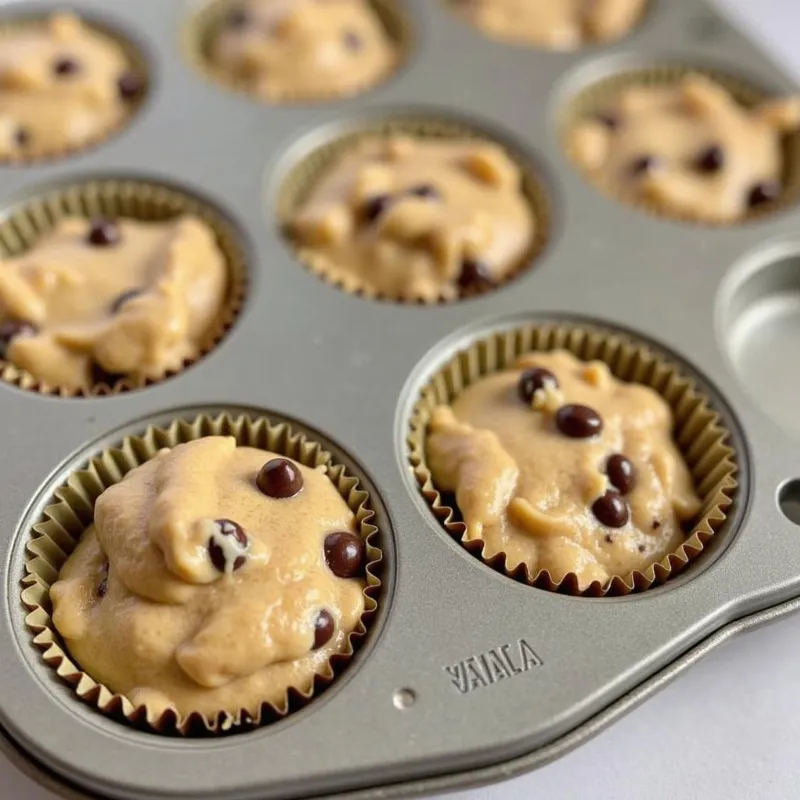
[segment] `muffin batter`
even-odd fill
[[[394,68],[399,54],[367,0],[237,0],[232,6],[211,44],[210,57],[215,66],[233,78],[244,81],[251,91],[272,100],[289,99],[298,100],[350,95],[378,83]]]
[[[350,290],[397,299],[433,301],[481,291],[492,287],[521,266],[533,243],[536,222],[521,188],[520,170],[499,146],[482,141],[437,140],[395,137],[364,139],[346,153],[324,175],[290,223],[300,245],[301,257],[317,270]]]
[[[257,713],[263,701],[282,706],[289,686],[306,692],[333,653],[346,651],[348,636],[357,626],[364,608],[364,544],[356,532],[356,519],[326,474],[260,449],[238,446],[232,437],[212,436],[164,450],[106,490],[96,501],[94,524],[87,530],[51,590],[54,624],[82,669],[97,681],[154,711],[175,708],[183,717],[196,710],[212,720],[219,711]]]
[[[28,156],[50,154],[84,145],[116,127],[129,112],[131,103],[143,89],[143,79],[133,71],[125,53],[113,40],[84,26],[78,18],[69,14],[56,14],[43,24],[28,26],[0,36],[0,157],[24,158]]]
[[[569,147],[574,158],[590,177],[631,203],[647,199],[665,211],[705,221],[732,222],[781,195],[784,166],[781,135],[797,130],[800,120],[800,97],[766,102],[752,109],[742,107],[724,87],[701,75],[690,75],[671,85],[625,87],[595,118],[582,120],[570,133]]]
[[[451,0],[462,14],[489,36],[501,40],[525,44],[533,44],[557,50],[572,50],[590,42],[614,40],[626,34],[640,20],[647,0]]]
[[[98,383],[112,384],[125,375],[136,379],[161,377],[166,371],[180,368],[185,360],[197,356],[203,341],[222,310],[227,284],[227,267],[211,230],[194,217],[183,217],[163,222],[141,222],[131,219],[109,220],[63,219],[55,229],[23,255],[0,262],[0,356],[52,387],[63,387],[71,390],[88,389]]]
[[[452,406],[437,406],[429,424],[426,453],[434,484],[440,491],[453,492],[467,529],[465,540],[483,540],[486,560],[504,552],[508,571],[526,563],[532,576],[545,569],[557,583],[570,573],[578,575],[580,587],[641,571],[679,547],[684,541],[683,523],[698,515],[701,507],[688,469],[671,437],[673,420],[667,403],[648,387],[617,381],[603,362],[582,362],[566,351],[533,353],[522,358],[513,369],[484,377],[460,393]]]

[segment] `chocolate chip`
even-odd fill
[[[606,534],[604,538],[605,542],[610,544],[614,541],[612,536],[610,534]]]
[[[628,522],[630,514],[628,505],[619,493],[609,490],[592,504],[592,512],[601,524],[613,528],[619,528],[624,526]]]
[[[122,98],[126,100],[130,100],[138,96],[141,92],[143,88],[143,81],[139,74],[133,71],[128,71],[119,77],[117,83],[119,93]]]
[[[749,192],[747,201],[750,208],[754,208],[777,199],[780,194],[780,187],[778,183],[774,181],[766,181],[753,186]]]
[[[342,39],[344,44],[350,51],[360,51],[363,47],[363,39],[359,34],[353,31],[347,31],[343,34]]]
[[[612,485],[623,495],[630,493],[636,485],[636,470],[633,464],[627,457],[622,454],[615,454],[610,456],[606,463],[606,473]]]
[[[14,135],[14,139],[17,145],[21,147],[25,147],[30,144],[31,139],[31,135],[28,129],[24,127],[18,127]]]
[[[19,336],[35,336],[38,332],[38,327],[29,322],[9,320],[0,324],[0,358],[6,359],[7,350],[12,340]]]
[[[494,280],[490,269],[485,263],[475,259],[463,259],[461,267],[461,271],[458,280],[458,284],[464,294],[475,294],[488,290],[494,286]]]
[[[332,637],[335,630],[335,623],[333,617],[328,611],[323,609],[319,613],[315,622],[315,627],[314,644],[313,649],[321,649]]]
[[[208,540],[207,547],[210,559],[215,568],[221,573],[229,573],[240,569],[246,562],[245,552],[248,548],[249,542],[247,535],[239,524],[229,519],[223,518],[214,521],[215,531]],[[231,537],[234,544],[234,553],[228,546],[227,537]]]
[[[645,155],[634,160],[631,165],[631,172],[635,175],[640,175],[655,170],[660,164],[660,160],[655,156],[649,155]]]
[[[110,308],[112,314],[116,313],[130,300],[143,294],[143,290],[139,288],[133,288],[119,295],[113,302]]]
[[[620,120],[616,115],[606,112],[601,112],[596,115],[597,120],[611,130],[616,130],[620,125]]]
[[[125,374],[119,373],[111,373],[95,361],[92,365],[92,380],[94,385],[98,385],[103,384],[112,387],[118,382],[126,377]]]
[[[709,174],[717,172],[724,166],[724,152],[721,146],[717,145],[712,145],[699,154],[695,162],[695,168],[698,172]]]
[[[104,577],[100,581],[97,586],[96,593],[99,598],[103,598],[107,594],[108,588],[108,579],[109,565],[107,561],[104,567]]]
[[[225,20],[226,26],[233,28],[242,28],[248,26],[251,22],[252,19],[250,14],[245,8],[235,8],[228,12]]]
[[[53,65],[53,69],[56,75],[63,77],[71,76],[80,71],[80,63],[75,59],[68,56],[63,56],[56,60]]]
[[[303,488],[303,478],[299,468],[290,461],[282,458],[277,458],[269,461],[261,468],[256,479],[256,483],[260,491],[267,496],[279,499],[289,498],[298,494]]]
[[[120,230],[116,223],[103,218],[98,218],[91,221],[87,240],[89,244],[100,247],[111,246],[118,244],[121,238]]]
[[[362,572],[366,549],[364,540],[359,536],[351,532],[341,531],[328,534],[325,539],[324,544],[325,557],[329,568],[338,578],[352,578]]]
[[[363,206],[362,213],[364,220],[370,223],[375,221],[388,207],[392,199],[390,195],[384,194],[376,195],[366,200]]]
[[[559,430],[565,435],[571,438],[588,438],[600,433],[603,428],[603,421],[599,414],[593,409],[584,405],[574,404],[569,404],[561,407],[557,412],[555,418]]]
[[[421,184],[408,189],[407,194],[421,198],[434,200],[440,198],[440,193],[435,187],[429,184]]]
[[[646,549],[646,546],[643,544],[639,544],[637,550],[638,548],[639,553],[644,553]]]
[[[652,529],[654,530],[658,530],[661,526],[661,521],[657,520],[653,520],[652,525]]]
[[[518,394],[521,400],[528,405],[532,403],[534,395],[537,391],[543,390],[547,385],[556,390],[560,385],[555,375],[549,369],[538,367],[525,369],[520,378],[518,384]]]

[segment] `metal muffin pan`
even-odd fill
[[[789,383],[775,399],[743,342],[753,339],[778,363],[791,364],[797,335],[790,325],[747,322],[751,307],[784,309],[799,297],[800,281],[781,263],[800,248],[798,207],[737,227],[717,229],[656,219],[605,198],[566,162],[558,137],[557,114],[575,86],[618,65],[656,61],[714,64],[777,93],[794,90],[789,80],[711,8],[691,0],[656,0],[640,28],[616,45],[564,54],[492,43],[462,23],[438,0],[408,0],[403,4],[416,32],[407,64],[390,82],[356,99],[311,106],[272,107],[223,90],[199,76],[182,55],[180,40],[195,5],[161,0],[75,0],[74,8],[122,30],[142,46],[153,70],[150,96],[130,126],[100,148],[58,163],[0,169],[0,203],[5,207],[64,181],[96,176],[135,176],[161,180],[209,199],[236,222],[249,253],[250,293],[236,327],[212,353],[179,376],[147,389],[107,398],[65,400],[0,386],[3,497],[0,503],[0,567],[6,602],[0,625],[0,718],[5,749],[45,782],[72,797],[245,799],[331,795],[370,798],[406,796],[505,778],[551,759],[590,736],[733,633],[797,610],[800,605],[800,534],[778,503],[796,511],[800,473]],[[286,720],[258,731],[218,739],[180,740],[135,731],[82,705],[45,663],[31,641],[19,595],[29,528],[59,480],[101,447],[152,422],[211,409],[243,407],[287,417],[318,432],[367,475],[389,545],[381,616],[353,664],[328,692]],[[480,333],[538,318],[596,322],[641,337],[673,355],[710,395],[731,429],[741,465],[739,497],[717,542],[682,575],[659,588],[619,599],[584,599],[539,591],[496,574],[447,537],[420,497],[406,458],[407,415],[416,390],[440,363]],[[407,111],[458,117],[513,142],[541,168],[551,194],[553,221],[549,243],[535,265],[506,287],[470,301],[430,307],[368,301],[334,289],[300,267],[281,235],[274,212],[281,178],[301,154],[296,140],[337,123]],[[461,694],[446,669],[493,649],[509,653],[514,678]],[[0,13],[51,7],[24,1],[0,7]]]

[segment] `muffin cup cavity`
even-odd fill
[[[222,415],[212,417],[203,414],[192,420],[177,419],[166,428],[151,426],[140,436],[129,435],[117,446],[106,449],[90,459],[85,468],[74,472],[54,494],[52,503],[45,508],[41,521],[33,526],[28,547],[21,601],[31,611],[25,619],[35,645],[43,651],[43,658],[72,689],[78,697],[104,715],[152,733],[188,736],[205,736],[250,730],[279,720],[304,706],[328,687],[345,668],[363,640],[376,613],[381,589],[380,573],[383,556],[369,494],[347,468],[305,434],[293,430],[289,424],[260,417]],[[271,450],[313,468],[324,466],[329,478],[356,517],[359,535],[366,541],[366,569],[365,608],[357,628],[349,635],[346,652],[332,656],[315,678],[308,692],[291,686],[280,706],[264,702],[255,716],[242,709],[234,715],[222,710],[211,719],[197,711],[184,717],[172,710],[159,712],[144,705],[135,706],[127,697],[117,694],[88,675],[72,659],[53,624],[51,616],[50,587],[57,580],[59,571],[93,518],[95,501],[105,489],[119,482],[128,472],[152,458],[160,449],[214,435],[234,436],[238,445]]]
[[[212,44],[235,0],[208,0],[188,22],[183,31],[183,49],[188,60],[200,74],[212,82],[229,90],[262,102],[281,104],[302,104],[332,102],[363,93],[377,87],[391,78],[403,65],[411,48],[413,35],[410,22],[396,0],[368,0],[369,5],[376,15],[394,49],[395,57],[388,69],[373,80],[352,88],[346,94],[321,91],[312,96],[297,94],[287,89],[279,92],[274,91],[268,96],[254,92],[246,81],[232,75],[214,63],[211,57]]]
[[[620,192],[614,184],[589,173],[578,161],[570,145],[569,134],[576,123],[601,113],[621,90],[634,86],[671,86],[690,74],[705,76],[729,91],[735,100],[746,108],[751,108],[773,96],[770,92],[752,83],[723,71],[689,64],[664,63],[651,66],[625,70],[588,84],[569,100],[560,116],[559,127],[565,153],[585,179],[605,195],[629,207],[637,208],[657,217],[713,227],[729,227],[753,221],[783,210],[795,203],[800,195],[800,131],[783,135],[782,142],[783,172],[781,194],[775,199],[761,203],[736,220],[700,218],[692,214],[669,209],[647,198],[633,200]]]
[[[471,344],[438,369],[421,389],[411,411],[407,441],[408,457],[424,499],[447,532],[468,550],[493,568],[520,582],[545,590],[590,597],[623,596],[662,584],[696,558],[722,526],[737,494],[737,455],[730,443],[730,434],[719,414],[691,379],[681,374],[679,367],[644,345],[608,330],[543,322],[489,335]],[[466,387],[486,376],[508,368],[523,354],[564,349],[584,361],[599,360],[606,363],[615,377],[626,382],[643,384],[655,390],[669,405],[675,420],[674,437],[693,477],[696,490],[702,501],[702,509],[680,548],[643,570],[612,578],[604,584],[596,581],[580,592],[576,574],[569,574],[557,583],[545,569],[533,574],[524,563],[512,571],[506,568],[506,554],[500,553],[490,559],[483,556],[485,544],[481,539],[467,540],[465,526],[451,494],[442,494],[434,484],[426,458],[426,432],[431,413],[437,405],[448,404]]]
[[[124,217],[142,221],[166,221],[184,214],[194,215],[213,231],[215,242],[223,255],[228,272],[225,296],[216,320],[203,337],[197,357],[184,361],[179,370],[170,370],[161,375],[145,379],[124,378],[113,383],[98,383],[86,391],[41,382],[29,372],[0,358],[0,379],[25,390],[62,397],[93,397],[113,395],[146,387],[179,373],[205,356],[221,341],[233,325],[244,303],[247,286],[247,275],[245,254],[233,226],[212,206],[190,195],[164,185],[137,180],[101,179],[67,185],[26,201],[11,209],[0,224],[0,258],[8,258],[20,255],[35,245],[40,238],[51,231],[62,218],[72,216],[85,218],[104,217],[112,219]]]
[[[385,295],[364,284],[357,276],[332,269],[326,260],[303,248],[291,231],[291,218],[307,199],[319,180],[341,156],[363,139],[407,136],[430,140],[472,140],[499,144],[519,168],[522,176],[521,190],[534,216],[536,224],[534,236],[527,251],[513,270],[489,289],[479,292],[484,294],[505,286],[531,267],[544,250],[550,235],[552,207],[544,182],[530,161],[509,144],[476,126],[458,121],[409,115],[367,121],[350,126],[342,135],[336,136],[309,152],[285,174],[278,192],[277,209],[279,224],[284,236],[298,259],[314,274],[337,288],[367,299],[397,303],[413,303],[423,305],[447,303],[468,299],[473,295],[453,299],[440,297],[432,301],[412,297],[400,298]]]
[[[22,166],[48,163],[66,158],[98,147],[129,125],[141,109],[147,99],[151,81],[149,64],[144,54],[135,43],[120,31],[90,17],[81,16],[80,20],[92,33],[101,37],[121,49],[128,63],[128,70],[139,79],[136,90],[127,97],[125,104],[125,112],[117,123],[108,129],[101,131],[77,145],[54,150],[37,148],[35,143],[27,145],[25,155],[0,156],[0,165]],[[49,15],[22,12],[17,16],[13,16],[0,20],[0,47],[4,37],[12,36],[20,32],[40,28],[48,23]]]

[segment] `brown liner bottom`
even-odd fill
[[[571,161],[590,183],[607,196],[629,207],[638,208],[656,217],[716,227],[727,227],[749,222],[780,211],[795,203],[800,195],[800,132],[783,136],[784,172],[782,178],[783,191],[779,198],[751,210],[737,220],[718,220],[677,212],[646,198],[635,200],[618,191],[616,185],[599,179],[577,161],[569,145],[568,134],[575,124],[595,115],[607,107],[622,89],[632,86],[653,86],[674,84],[691,73],[709,78],[727,89],[742,106],[750,108],[771,97],[770,93],[748,82],[727,73],[699,66],[665,63],[646,68],[628,70],[593,83],[578,93],[568,104],[563,114],[560,127],[564,148]]]
[[[137,96],[126,102],[125,112],[118,122],[110,128],[87,139],[79,145],[51,151],[30,147],[24,156],[0,157],[0,164],[21,166],[51,162],[84,152],[99,146],[125,128],[132,120],[141,108],[147,97],[149,86],[149,65],[144,55],[135,45],[120,32],[89,16],[76,14],[84,25],[93,32],[111,41],[122,50],[128,62],[128,68],[142,79],[142,87]],[[0,38],[43,25],[52,15],[39,12],[21,11],[15,8],[13,16],[0,22]]]
[[[487,336],[460,352],[439,370],[421,390],[411,413],[408,439],[409,459],[423,495],[435,515],[450,535],[491,567],[518,581],[544,590],[591,597],[619,596],[642,591],[663,583],[683,569],[704,550],[706,545],[723,524],[737,492],[737,456],[729,442],[730,436],[721,418],[691,379],[681,375],[677,367],[645,346],[607,330],[554,323],[528,326]],[[488,560],[483,558],[484,542],[480,540],[465,541],[466,530],[451,499],[441,494],[434,486],[425,453],[427,424],[434,406],[449,403],[465,388],[486,375],[511,367],[519,357],[530,352],[565,349],[584,361],[597,359],[605,362],[617,379],[646,385],[658,392],[671,407],[675,420],[675,439],[689,467],[703,504],[700,514],[681,547],[644,571],[613,577],[605,585],[595,582],[581,592],[576,574],[569,574],[558,584],[545,569],[533,574],[524,563],[512,571],[507,570],[504,553]]]
[[[275,92],[268,96],[254,91],[247,81],[232,75],[215,64],[211,57],[212,44],[224,21],[226,15],[236,3],[232,0],[208,0],[186,27],[183,38],[184,50],[189,60],[200,73],[215,83],[235,92],[263,102],[282,104],[294,104],[330,102],[355,96],[375,88],[386,81],[401,68],[411,47],[412,35],[410,24],[396,0],[367,0],[384,28],[388,38],[395,50],[395,58],[387,70],[362,85],[352,87],[344,93],[322,92],[314,94],[295,94],[288,90],[279,93]]]
[[[26,390],[62,397],[104,396],[144,388],[179,373],[205,356],[221,341],[232,326],[244,302],[247,285],[245,256],[234,230],[229,222],[210,205],[178,190],[146,181],[104,179],[69,185],[25,202],[14,208],[0,224],[0,259],[16,256],[31,248],[65,216],[90,217],[100,216],[112,218],[126,217],[144,221],[165,221],[184,214],[194,215],[211,228],[228,267],[228,283],[225,297],[216,322],[208,331],[197,356],[184,362],[180,370],[169,370],[160,377],[141,380],[125,378],[110,386],[105,383],[97,384],[88,391],[65,388],[41,382],[34,375],[0,358],[0,379]]]
[[[352,475],[316,442],[290,428],[288,423],[259,418],[222,414],[214,418],[202,415],[191,421],[175,420],[168,428],[150,427],[140,436],[127,436],[118,447],[108,448],[92,458],[85,468],[74,472],[54,493],[53,502],[44,509],[42,521],[33,526],[23,580],[22,602],[30,611],[25,622],[34,634],[33,643],[42,650],[45,662],[73,689],[78,697],[101,713],[145,731],[168,735],[203,736],[246,731],[277,721],[303,707],[332,684],[349,662],[364,638],[378,607],[382,553],[369,495]],[[312,468],[325,465],[330,479],[356,516],[359,532],[367,543],[365,609],[358,626],[348,637],[348,651],[334,655],[317,675],[309,692],[289,687],[284,703],[280,707],[265,702],[255,717],[243,709],[235,715],[222,711],[212,720],[197,712],[183,718],[171,709],[159,715],[145,706],[136,706],[127,698],[96,682],[73,661],[52,623],[49,592],[62,566],[93,518],[94,502],[105,489],[121,480],[129,471],[150,459],[158,450],[211,435],[234,435],[238,445],[272,450]]]
[[[298,259],[313,273],[338,289],[369,299],[395,303],[415,303],[419,305],[456,302],[474,295],[451,299],[442,297],[434,301],[386,296],[363,284],[354,277],[332,274],[324,259],[315,258],[313,251],[301,247],[291,233],[291,220],[296,212],[309,196],[319,178],[347,151],[363,138],[387,138],[394,135],[404,135],[427,139],[467,139],[499,143],[520,169],[522,177],[522,191],[532,210],[536,223],[535,235],[528,250],[517,267],[486,292],[490,292],[508,284],[529,268],[541,254],[549,238],[551,219],[551,210],[545,186],[528,160],[501,141],[497,142],[487,133],[463,123],[442,119],[413,116],[401,116],[364,123],[355,131],[347,133],[317,148],[306,156],[285,176],[278,196],[277,209],[279,221],[284,236],[293,248]]]

